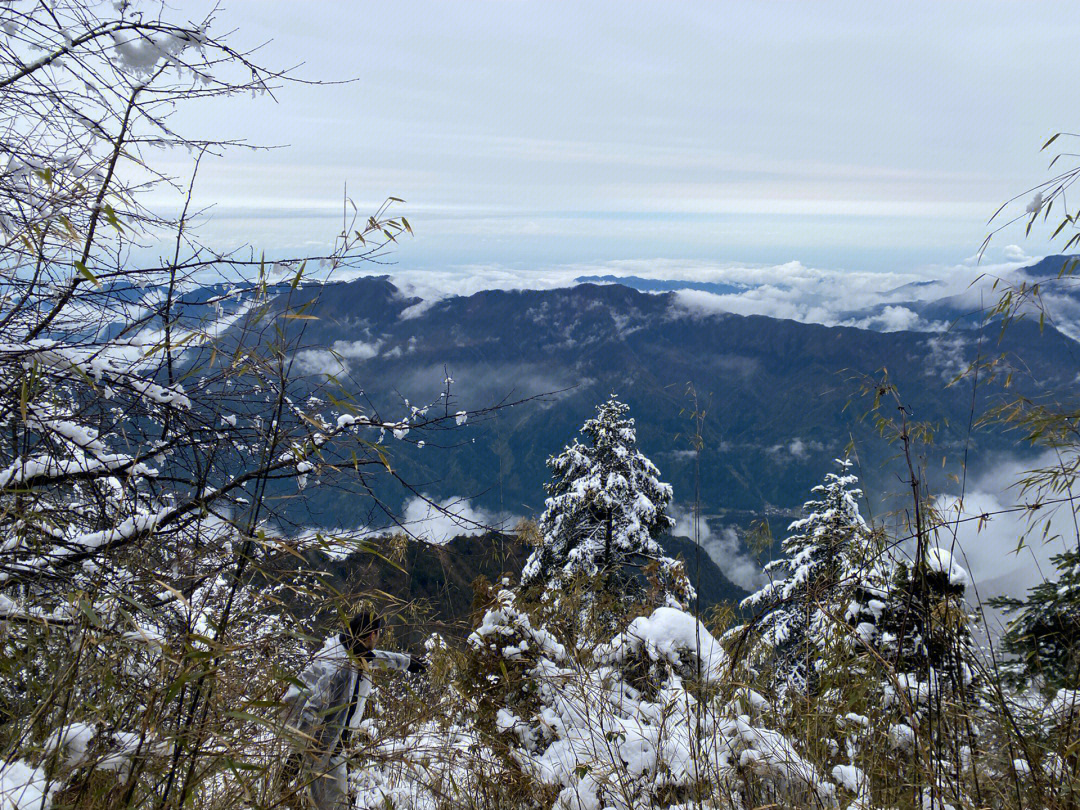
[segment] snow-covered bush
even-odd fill
[[[480,728],[505,730],[509,727],[525,746],[537,744],[531,730],[518,719],[518,715],[529,715],[537,708],[539,696],[529,675],[542,659],[563,665],[567,660],[567,650],[544,626],[533,626],[533,621],[512,590],[502,587],[495,594],[479,625],[466,640],[470,652],[462,690],[475,700],[477,711],[476,721]]]
[[[48,779],[47,775],[43,769],[33,767],[22,761],[17,760],[0,764],[0,810],[37,810],[42,807],[48,807],[56,790],[56,785]]]
[[[838,791],[832,779],[804,757],[792,741],[762,722],[764,698],[731,682],[728,657],[712,633],[692,616],[676,608],[662,607],[632,620],[621,632],[573,648],[560,643],[550,630],[537,626],[512,590],[499,589],[471,636],[461,661],[458,689],[444,693],[436,713],[445,719],[402,728],[380,719],[369,765],[357,779],[364,807],[501,807],[509,804],[566,809],[705,807],[750,807],[768,800],[831,805]],[[383,755],[397,750],[403,759],[388,761]],[[443,793],[448,783],[458,786],[450,796]],[[493,781],[487,787],[476,782],[480,777]]]

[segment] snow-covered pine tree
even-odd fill
[[[864,558],[868,528],[860,513],[857,501],[862,492],[855,487],[859,478],[850,472],[851,461],[837,460],[841,472],[827,474],[824,483],[813,488],[818,497],[803,504],[805,516],[789,525],[789,535],[782,543],[783,556],[767,565],[765,569],[772,581],[742,602],[741,607],[754,612],[754,639],[750,660],[770,663],[789,683],[801,689],[806,687],[837,620],[845,617],[849,593],[863,581],[865,571]]]
[[[1052,558],[1057,574],[1056,579],[1041,583],[1030,589],[1024,599],[999,599],[994,604],[1014,616],[1008,626],[1004,641],[1005,649],[1016,657],[1009,673],[1017,680],[1023,682],[1035,681],[1046,687],[1080,689],[1080,552],[1070,551]]]
[[[672,486],[661,481],[657,467],[638,450],[633,418],[628,418],[629,407],[612,394],[607,401],[597,407],[597,416],[586,421],[580,431],[587,442],[575,441],[547,462],[554,478],[545,488],[549,496],[539,523],[542,541],[530,556],[522,571],[522,584],[527,587],[543,585],[550,589],[579,576],[602,579],[609,589],[623,590],[634,579],[630,571],[656,560],[664,598],[671,604],[685,604],[693,594],[681,562],[666,557],[657,539],[675,523],[666,513],[672,497]]]

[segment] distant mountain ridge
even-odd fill
[[[575,283],[611,284],[620,284],[641,291],[651,292],[687,289],[702,291],[723,295],[741,293],[761,285],[752,285],[722,282],[710,282],[679,280],[654,279],[631,275],[625,276],[618,276],[610,275],[587,275],[574,278]]]
[[[933,463],[925,463],[933,486],[945,488],[942,454],[957,464],[966,449],[972,474],[996,454],[1023,452],[1009,435],[978,424],[968,433],[973,395],[968,382],[947,386],[979,354],[999,356],[1015,370],[1011,392],[1038,396],[1047,391],[1076,395],[1080,345],[1050,324],[1042,332],[1031,319],[1012,325],[1000,344],[972,329],[883,332],[726,313],[705,314],[686,311],[672,292],[648,293],[615,283],[546,290],[491,290],[426,303],[404,294],[385,276],[334,284],[301,286],[289,301],[317,319],[305,321],[294,373],[322,386],[329,371],[366,409],[388,419],[403,419],[409,408],[439,401],[447,377],[453,378],[451,401],[438,405],[451,413],[534,396],[542,399],[502,411],[489,421],[469,422],[451,435],[386,439],[386,452],[397,473],[431,498],[465,498],[494,514],[536,515],[543,506],[546,459],[574,439],[580,425],[612,390],[629,403],[637,423],[639,445],[674,487],[676,509],[689,510],[698,481],[703,515],[714,534],[771,517],[781,531],[836,459],[853,447],[869,493],[896,491],[895,449],[880,438],[866,414],[871,402],[859,390],[887,369],[912,417],[938,424]],[[316,485],[297,500],[292,519],[304,525],[360,525],[367,515],[355,495]],[[701,453],[692,452],[691,385],[704,415]],[[999,385],[981,389],[974,400],[979,413],[1005,395]],[[376,481],[375,493],[393,507],[403,502],[404,492]],[[922,304],[931,317],[957,310],[954,302]]]

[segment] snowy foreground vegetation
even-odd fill
[[[289,79],[212,35],[212,20],[176,25],[129,4],[64,2],[0,3],[0,416],[0,810],[137,808],[213,810],[299,806],[298,784],[287,776],[282,698],[329,633],[360,606],[397,610],[386,594],[339,593],[310,563],[315,551],[371,552],[363,537],[291,532],[277,507],[327,485],[371,501],[374,477],[396,478],[386,447],[454,436],[486,416],[455,405],[451,376],[435,381],[433,401],[384,416],[325,385],[298,380],[292,368],[308,313],[290,302],[308,273],[362,264],[412,228],[383,207],[367,219],[350,215],[327,254],[279,260],[273,286],[266,267],[249,253],[222,253],[199,243],[188,210],[190,184],[167,185],[149,157],[191,153],[194,178],[202,155],[226,146],[182,137],[168,118],[177,106],[212,96],[258,95]],[[1059,556],[1046,584],[1004,607],[1014,619],[1004,640],[983,641],[972,613],[973,585],[953,557],[947,521],[933,510],[906,420],[894,435],[909,465],[910,519],[880,527],[864,520],[850,464],[828,471],[768,566],[770,584],[727,612],[697,615],[693,583],[662,547],[673,491],[641,451],[627,407],[612,396],[550,466],[549,498],[538,522],[519,527],[535,546],[522,571],[476,585],[476,611],[462,637],[428,639],[429,674],[379,682],[360,736],[350,741],[355,806],[361,808],[858,808],[1075,808],[1080,802],[1080,720],[1077,716],[1080,556]],[[1070,412],[1019,405],[1008,416],[1032,441],[1053,446],[1061,463],[1024,484],[1032,513],[1046,505],[1075,511],[1076,423]],[[216,274],[219,293],[193,310],[182,296]],[[179,189],[177,210],[153,211],[144,190]],[[169,245],[158,262],[133,260],[133,247]]]
[[[520,586],[510,574],[494,585],[478,581],[476,623],[464,644],[429,638],[430,678],[384,681],[351,749],[353,798],[357,808],[547,807],[574,810],[669,808],[839,807],[872,808],[1073,807],[1077,797],[1078,696],[1073,642],[1062,638],[1037,656],[995,661],[995,650],[974,642],[966,572],[936,544],[913,558],[862,518],[849,461],[825,477],[768,568],[771,582],[744,602],[741,623],[730,614],[694,617],[692,585],[658,545],[672,492],[638,448],[626,406],[611,398],[583,428],[583,437],[551,461],[550,497]],[[9,623],[4,631],[5,661],[17,666],[1,698],[5,715],[2,808],[164,806],[177,761],[188,761],[186,804],[205,808],[296,806],[298,785],[280,774],[284,755],[281,695],[318,645],[281,606],[280,589],[210,573],[204,586],[152,609],[130,597],[109,607],[100,600],[58,609],[52,589],[30,591],[17,609],[40,620]],[[199,718],[198,752],[193,750],[184,699],[201,677],[215,685]],[[235,535],[222,526],[218,536],[203,535],[226,561]],[[234,612],[228,642],[218,632],[229,609]],[[14,619],[16,604],[8,598],[3,608]],[[1011,644],[1032,634],[1013,630]],[[1054,592],[1069,594],[1072,578]]]
[[[661,583],[658,566],[646,567],[642,583],[628,573],[630,556],[646,554],[647,541],[627,542],[632,533],[659,520],[667,501],[662,484],[645,478],[651,502],[618,469],[635,456],[633,427],[616,401],[608,401],[582,431],[592,443],[572,446],[550,463],[555,475],[541,526],[559,527],[564,514],[580,515],[575,539],[548,533],[524,570],[528,582],[542,559],[561,588],[514,587],[509,579],[480,594],[487,605],[464,649],[450,651],[435,638],[429,646],[440,676],[419,701],[407,690],[384,699],[382,708],[368,723],[355,785],[358,807],[442,807],[671,808],[836,807],[865,808],[1068,807],[1076,802],[1078,721],[1075,667],[1062,682],[1036,676],[1030,659],[1013,663],[1014,687],[1007,686],[991,650],[975,645],[966,599],[967,575],[946,549],[932,545],[913,560],[862,519],[849,462],[828,475],[783,543],[783,556],[769,566],[772,582],[743,603],[748,623],[730,625],[720,616],[703,623]],[[615,545],[629,551],[620,570],[595,538],[602,535],[612,499],[648,507],[615,528]],[[563,561],[586,559],[588,572],[568,582]],[[610,466],[581,460],[603,457],[594,449],[615,444]],[[573,505],[558,494],[576,492]]]

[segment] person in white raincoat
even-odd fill
[[[359,726],[363,718],[366,700],[372,689],[371,670],[377,668],[420,673],[428,668],[425,663],[408,655],[375,649],[381,630],[381,620],[371,613],[361,612],[351,619],[348,632],[329,637],[315,659],[298,677],[304,688],[293,685],[283,699],[288,707],[286,723],[294,751],[286,765],[286,774],[299,773],[301,790],[313,807],[323,810],[341,810],[347,806],[347,771],[343,735]]]

